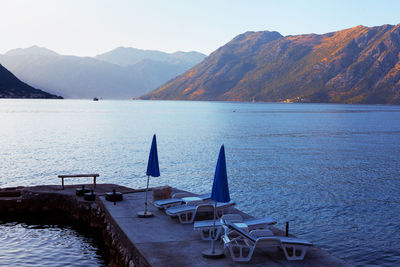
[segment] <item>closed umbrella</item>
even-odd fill
[[[156,140],[156,136],[154,133],[153,137],[149,157],[146,174],[147,176],[147,184],[145,196],[145,210],[138,213],[138,217],[142,217],[143,218],[147,217],[151,217],[154,215],[150,212],[149,212],[147,207],[148,205],[147,199],[147,195],[149,184],[149,177],[151,176],[155,177],[159,177],[160,175],[158,159],[157,148]]]
[[[216,207],[216,203],[219,202],[225,203],[230,201],[229,189],[227,177],[226,164],[224,146],[223,144],[220,149],[219,155],[215,172],[213,185],[211,195],[211,200],[214,201],[214,228],[212,232],[214,236],[211,239],[211,248],[203,251],[202,253],[204,257],[214,258],[223,257],[224,255],[223,250],[217,249],[215,247],[215,227]]]

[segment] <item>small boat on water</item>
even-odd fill
[[[95,98],[94,96],[93,101],[99,101],[99,100],[96,96]]]

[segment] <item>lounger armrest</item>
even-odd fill
[[[268,237],[273,236],[273,232],[271,230],[267,229],[265,230],[254,230],[250,231],[250,235],[256,238],[261,237]]]
[[[221,221],[224,220],[232,222],[243,222],[243,219],[241,215],[239,214],[224,214],[223,216],[222,214]]]
[[[191,195],[188,193],[174,193],[172,196],[172,198],[179,198],[188,197]]]
[[[179,214],[179,213],[191,211],[196,209],[195,208],[190,206],[180,206],[176,207],[173,207],[166,209],[165,213],[171,216],[175,216]]]

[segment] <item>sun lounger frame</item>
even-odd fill
[[[223,226],[225,230],[225,233],[222,238],[224,243],[224,247],[229,249],[233,261],[244,262],[250,261],[254,252],[257,247],[281,247],[287,260],[303,260],[306,254],[308,247],[313,245],[309,241],[301,239],[290,237],[274,236],[256,237],[246,233],[230,222],[224,221]]]
[[[248,226],[248,231],[264,229],[268,229],[271,226],[277,223],[274,219],[269,217],[244,219],[240,214],[226,214],[221,217],[221,220],[227,220],[233,223],[239,222],[244,223]],[[215,231],[214,228],[213,220],[206,220],[204,221],[198,221],[194,223],[194,230],[199,232],[202,240],[210,240],[212,239],[217,240],[220,236],[223,231],[222,222],[218,220],[215,225]]]
[[[203,212],[212,213],[214,210],[214,206],[211,202],[209,203],[201,204],[194,206],[185,206],[173,207],[166,209],[166,214],[172,217],[178,217],[179,220],[181,224],[188,224],[193,223],[196,217],[196,214]],[[216,214],[217,218],[220,218],[225,212],[226,211],[235,204],[234,202],[231,202],[227,203],[217,203],[216,208]]]
[[[172,198],[158,200],[153,202],[153,205],[157,207],[159,210],[166,209],[172,207],[179,206],[184,204],[184,197],[188,197],[192,196],[188,193],[175,193],[172,197]],[[199,201],[203,202],[207,202],[210,200],[211,196],[210,194],[203,194],[195,197],[202,199]]]

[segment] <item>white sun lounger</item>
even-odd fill
[[[247,227],[248,231],[259,229],[267,229],[271,226],[277,223],[272,217],[257,218],[243,219],[240,214],[226,214],[221,217],[221,220],[227,220],[234,223],[244,223]],[[202,239],[205,240],[218,239],[223,229],[222,226],[222,222],[219,220],[215,222],[215,236],[213,237],[212,233],[214,228],[214,220],[206,220],[204,221],[196,221],[194,224],[194,230],[199,232]]]
[[[153,202],[154,206],[155,206],[160,209],[165,209],[170,207],[177,206],[185,204],[185,202],[190,201],[189,204],[192,203],[197,203],[206,202],[210,201],[211,195],[209,194],[210,193],[197,196],[191,197],[187,194],[186,193],[184,198],[182,193],[178,193],[171,198],[159,200]],[[198,200],[196,202],[192,201],[194,200]],[[179,196],[182,196],[182,197],[178,197],[178,195],[179,194]]]
[[[287,260],[303,260],[309,246],[312,246],[312,243],[306,240],[291,237],[273,236],[271,231],[266,237],[259,234],[260,233],[264,233],[265,231],[254,230],[249,234],[239,228],[233,222],[224,221],[222,225],[226,233],[221,237],[224,242],[224,246],[228,248],[231,254],[232,260],[242,262],[251,260],[254,250],[258,247],[281,247]]]
[[[202,212],[212,213],[214,210],[214,205],[211,203],[203,203],[205,204],[183,206],[173,207],[166,209],[166,214],[172,217],[178,216],[180,223],[185,224],[192,223],[195,219],[197,213]],[[236,203],[233,202],[230,202],[226,203],[217,203],[216,206],[216,213],[217,217],[219,217],[223,215],[231,207]]]

